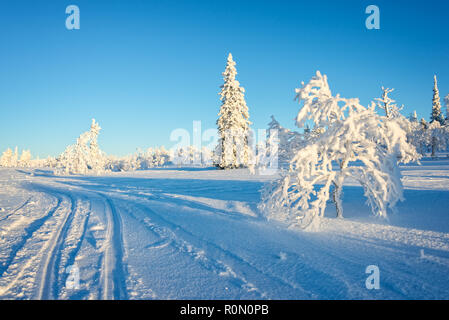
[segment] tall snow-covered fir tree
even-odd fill
[[[439,92],[437,84],[437,78],[435,74],[434,77],[434,84],[433,93],[432,106],[432,110],[430,119],[430,123],[437,121],[442,125],[444,124],[444,118],[442,114],[440,99]]]
[[[251,146],[249,111],[245,101],[244,94],[245,90],[236,79],[237,72],[235,67],[236,63],[234,62],[231,52],[228,57],[225,71],[223,73],[224,83],[221,87],[220,95],[221,105],[217,122],[219,138],[218,144],[216,150],[216,165],[223,169],[229,169],[243,167],[252,167],[254,158]]]

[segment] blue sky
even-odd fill
[[[438,76],[441,98],[449,93],[449,1],[355,1],[350,0],[334,1],[214,1],[152,1],[148,0],[108,1],[19,1],[0,0],[0,150],[15,146],[30,149],[35,156],[57,155],[81,133],[89,128],[91,118],[95,117],[103,128],[100,138],[101,148],[108,153],[123,155],[141,148],[159,145],[171,146],[170,133],[178,127],[192,131],[192,120],[201,120],[203,129],[214,128],[220,103],[218,94],[227,55],[231,51],[237,64],[238,79],[247,91],[246,97],[254,129],[265,128],[272,113],[284,126],[292,128],[298,107],[294,99],[294,89],[303,81],[307,82],[317,69],[328,75],[331,90],[346,97],[359,97],[364,104],[379,96],[381,85],[397,89],[392,97],[405,106],[404,114],[417,110],[419,117],[429,118],[434,74]],[[65,7],[71,4],[79,5],[81,17],[81,29],[68,31],[65,27]],[[365,25],[365,7],[375,3],[380,9],[380,30],[366,30]]]

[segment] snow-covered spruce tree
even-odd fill
[[[64,152],[58,157],[57,169],[58,172],[68,174],[86,174],[90,172],[97,174],[102,172],[105,170],[106,158],[103,152],[98,147],[97,139],[99,132],[101,129],[93,118],[90,131],[84,132],[77,140],[76,144],[68,146]]]
[[[216,153],[218,159],[216,165],[223,169],[230,169],[242,167],[253,167],[253,153],[250,144],[250,125],[248,108],[245,101],[244,94],[245,90],[236,79],[237,73],[231,52],[228,57],[225,71],[223,73],[224,83],[221,87],[220,95],[221,105],[217,122],[219,137]]]
[[[442,114],[441,106],[437,81],[436,75],[434,75],[434,86],[433,91],[432,106],[432,110],[430,119],[430,123],[437,121],[441,124],[439,125],[444,125],[444,118]]]
[[[346,178],[351,178],[359,182],[363,187],[370,206],[374,214],[383,217],[387,216],[387,208],[392,208],[402,197],[402,186],[397,163],[399,158],[402,162],[414,161],[419,157],[414,147],[407,143],[405,131],[394,121],[385,121],[386,118],[375,113],[375,103],[366,108],[360,104],[358,99],[344,99],[339,94],[332,96],[326,77],[318,71],[309,83],[296,90],[298,101],[304,103],[296,119],[297,126],[302,127],[306,120],[310,120],[323,131],[314,143],[310,144],[299,150],[291,161],[289,171],[283,173],[280,179],[264,188],[260,209],[264,211],[269,219],[276,219],[305,228],[314,226],[324,214],[327,201],[331,198],[335,205],[338,217],[343,217],[342,188]]]
[[[445,121],[442,112],[436,75],[434,75],[434,83],[432,103],[432,110],[430,120],[430,124],[427,132],[430,139],[431,156],[434,157],[436,156],[436,151],[439,150],[442,143],[444,141],[442,133],[444,130],[440,127],[443,126]],[[433,124],[437,121],[439,125]]]

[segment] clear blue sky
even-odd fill
[[[303,81],[308,81],[317,69],[327,74],[333,92],[348,97],[359,97],[364,104],[379,96],[381,85],[397,88],[392,98],[405,105],[404,114],[417,110],[419,117],[429,118],[434,74],[438,75],[441,98],[449,92],[449,1],[350,1],[244,1],[196,1],[104,0],[42,1],[0,0],[0,150],[16,146],[30,149],[35,156],[57,155],[81,133],[89,128],[91,118],[95,117],[103,128],[100,138],[101,148],[108,153],[123,155],[141,148],[159,145],[172,146],[169,137],[173,129],[184,128],[192,132],[192,120],[201,120],[204,128],[214,128],[220,103],[218,94],[227,55],[231,51],[237,63],[238,79],[247,91],[246,98],[254,128],[265,128],[273,113],[284,126],[291,128],[299,106],[293,101],[295,88]],[[81,15],[81,29],[69,31],[65,27],[65,7],[71,4],[79,5]],[[371,3],[380,7],[380,30],[366,30],[365,25],[365,7]]]

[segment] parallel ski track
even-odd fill
[[[69,194],[64,194],[69,200],[71,204],[70,210],[66,214],[53,237],[51,238],[49,250],[46,251],[42,259],[43,263],[42,268],[42,274],[40,283],[38,287],[39,291],[38,299],[42,299],[46,300],[58,298],[58,283],[60,267],[60,261],[64,246],[65,239],[70,228],[73,218],[76,213],[76,204],[77,202],[75,198]]]
[[[3,221],[7,219],[11,216],[13,215],[23,208],[28,205],[33,197],[29,197],[24,203],[20,205],[16,208],[6,215],[0,218],[0,221]]]
[[[149,225],[134,215],[133,210],[125,209],[132,217],[144,225],[150,231],[158,235],[161,239],[165,239],[170,245],[179,251],[191,254],[195,260],[199,262],[206,268],[212,271],[218,275],[226,273],[236,280],[245,291],[256,293],[259,299],[265,299],[270,298],[268,293],[261,289],[257,288],[253,282],[244,275],[246,274],[257,273],[257,277],[252,276],[253,279],[258,278],[258,279],[271,280],[271,284],[275,283],[279,290],[286,287],[298,294],[296,296],[312,298],[313,293],[305,289],[298,284],[268,273],[255,266],[255,265],[239,256],[223,248],[219,245],[213,242],[200,237],[194,234],[180,226],[169,221],[146,205],[132,203],[132,207],[142,210],[150,214],[148,215],[157,225]],[[199,257],[198,252],[205,251],[206,256]],[[189,252],[188,246],[194,248],[193,252]],[[158,241],[155,245],[160,245],[164,242]],[[182,235],[181,239],[174,231]],[[233,267],[236,267],[234,271]]]
[[[53,216],[56,211],[60,208],[62,200],[63,199],[59,197],[55,197],[57,201],[56,205],[51,208],[44,216],[35,220],[28,226],[24,229],[25,233],[22,239],[13,246],[9,257],[4,263],[4,264],[0,266],[0,278],[4,274],[14,260],[20,250],[24,247],[26,243],[29,239],[33,238],[34,234],[42,227],[47,220]]]
[[[123,249],[122,222],[119,214],[116,209],[112,200],[101,193],[96,193],[103,199],[105,206],[105,212],[107,219],[107,226],[106,245],[103,257],[102,270],[101,279],[103,283],[102,290],[102,299],[107,300],[126,300],[128,296],[126,285],[126,278],[127,272],[123,263]]]

